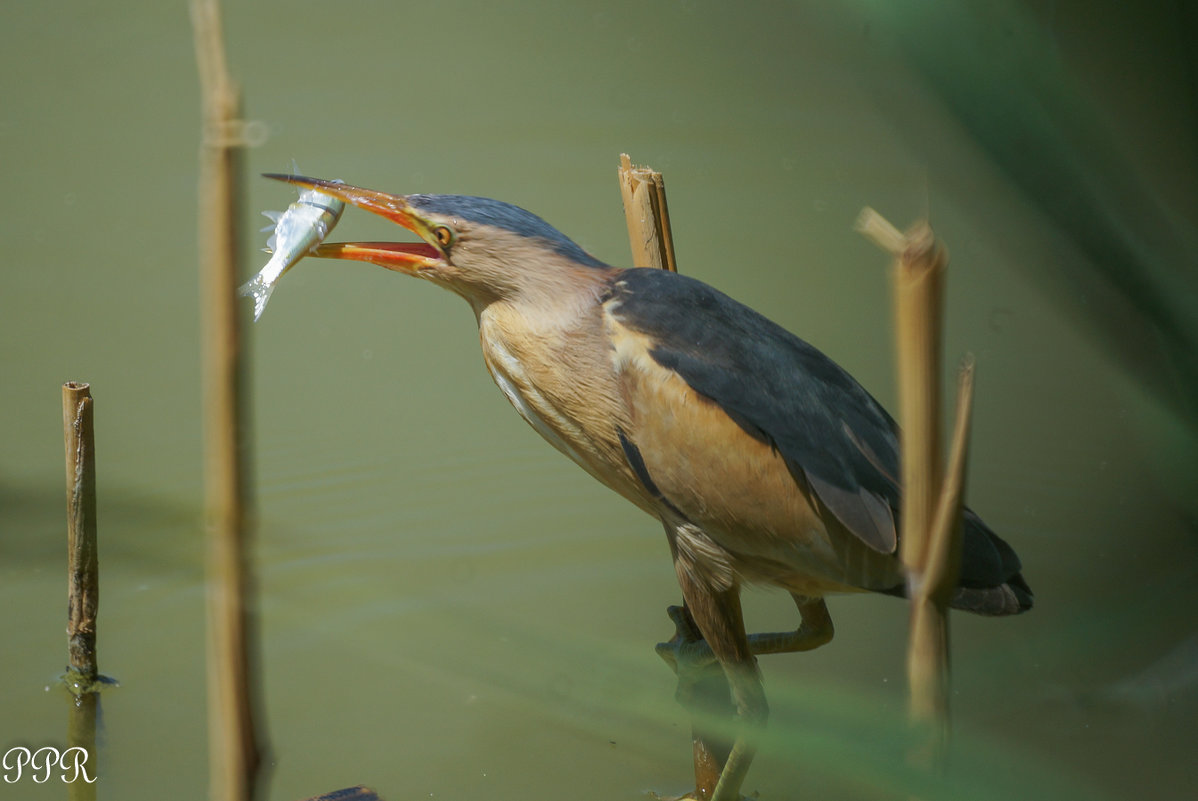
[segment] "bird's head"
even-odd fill
[[[365,261],[405,274],[428,279],[465,297],[478,310],[497,300],[509,300],[524,296],[558,295],[580,284],[578,278],[589,272],[608,268],[541,218],[512,204],[481,197],[425,194],[395,195],[337,182],[292,175],[269,174],[265,176],[316,190],[393,221],[416,234],[421,242],[364,242],[320,244],[314,256]]]

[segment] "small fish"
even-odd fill
[[[303,189],[299,195],[299,199],[284,212],[267,211],[262,213],[275,223],[265,251],[273,255],[261,271],[237,290],[239,295],[252,297],[254,301],[254,320],[258,321],[280,277],[319,245],[338,222],[345,206],[343,201],[312,189]]]

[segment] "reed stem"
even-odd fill
[[[254,601],[254,574],[248,555],[247,509],[249,501],[243,386],[243,350],[235,294],[239,273],[243,125],[239,92],[227,70],[218,0],[191,0],[191,10],[202,98],[203,121],[200,174],[199,232],[203,330],[203,357],[206,523],[207,534],[209,739],[210,755],[210,797],[215,801],[249,801],[256,796],[262,749],[256,716],[257,696],[251,656]]]
[[[663,177],[661,173],[645,166],[633,166],[627,153],[620,155],[619,179],[632,253],[633,267],[654,267],[677,272]]]
[[[90,692],[98,677],[96,646],[96,622],[99,600],[99,589],[93,406],[89,383],[67,382],[62,388],[68,542],[68,672],[66,678],[68,685],[77,696]]]
[[[900,556],[907,572],[911,614],[907,661],[909,685],[909,717],[921,734],[911,749],[912,761],[931,767],[942,765],[950,732],[949,639],[948,610],[958,577],[961,548],[961,514],[973,386],[973,363],[967,359],[959,375],[955,424],[947,472],[942,465],[940,443],[940,384],[943,293],[948,254],[926,223],[919,223],[904,235],[871,209],[862,210],[857,229],[895,257],[894,288],[902,444],[901,463],[903,490]]]
[[[633,166],[628,154],[621,154],[618,174],[634,266],[677,270],[663,177],[660,172],[644,166]],[[714,791],[731,746],[725,734],[735,716],[735,707],[731,702],[727,678],[717,664],[688,686],[678,697],[692,715],[692,748],[696,788],[694,798],[709,798]],[[675,637],[684,640],[702,639],[684,603],[680,617],[674,617],[677,629]]]

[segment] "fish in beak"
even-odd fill
[[[409,275],[419,276],[422,271],[446,266],[445,248],[449,243],[442,228],[429,221],[413,208],[403,195],[394,195],[334,181],[294,175],[267,173],[264,177],[282,181],[307,189],[312,189],[395,222],[417,235],[423,242],[371,242],[321,243],[309,254],[320,257],[363,261]]]

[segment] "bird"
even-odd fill
[[[726,675],[740,725],[711,797],[716,801],[737,800],[769,711],[755,655],[810,650],[832,640],[833,626],[824,598],[830,594],[862,591],[904,596],[907,582],[898,553],[899,445],[897,424],[874,397],[829,357],[786,329],[700,280],[667,270],[616,267],[597,259],[540,217],[504,201],[462,195],[392,194],[325,179],[269,174],[265,176],[318,191],[399,224],[421,241],[324,243],[313,251],[319,257],[364,261],[439,285],[465,298],[476,318],[485,366],[504,396],[538,434],[593,477],[662,523],[686,607],[703,638],[689,657],[717,661]],[[1013,615],[1031,608],[1034,598],[1015,551],[968,508],[964,510],[959,582],[950,606],[983,615]],[[749,584],[771,585],[791,594],[802,622],[792,633],[748,635],[739,605],[741,588]]]

